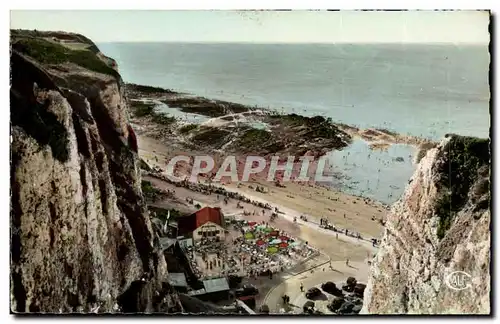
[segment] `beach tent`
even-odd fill
[[[271,246],[267,248],[267,252],[272,254],[278,252],[278,248],[274,246]]]

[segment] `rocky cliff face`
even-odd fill
[[[452,135],[445,138],[438,147],[430,149],[420,162],[402,197],[392,208],[387,220],[384,236],[379,250],[373,261],[362,312],[374,314],[412,313],[423,314],[490,314],[490,164],[489,141]]]
[[[167,312],[182,311],[177,296],[165,282],[167,274],[165,259],[159,251],[157,237],[153,232],[141,189],[137,154],[129,146],[128,108],[119,74],[106,63],[106,59],[88,39],[72,34],[52,34],[15,32],[12,41],[11,67],[11,309],[15,312],[151,312],[158,311]]]

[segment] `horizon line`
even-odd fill
[[[97,44],[112,43],[160,43],[183,44],[233,44],[256,45],[336,45],[340,44],[345,45],[461,45],[484,46],[489,46],[490,43],[476,42],[400,42],[351,42],[347,41],[327,42],[282,42],[258,41],[254,42],[250,41],[184,41],[180,40],[176,41],[168,40],[146,40],[142,41],[138,40],[114,40],[112,41],[93,41]]]

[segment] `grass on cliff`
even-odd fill
[[[469,137],[456,136],[454,135],[443,150],[448,156],[444,157],[445,162],[439,171],[442,175],[440,183],[443,189],[443,194],[436,204],[435,212],[439,219],[437,235],[440,239],[444,237],[452,222],[457,212],[461,210],[467,202],[469,193],[471,187],[478,178],[478,170],[481,166],[490,164],[489,140]]]
[[[163,193],[161,190],[154,187],[151,182],[144,180],[141,181],[141,186],[144,198],[149,201],[154,201],[160,197]]]
[[[118,73],[104,62],[97,57],[96,54],[89,50],[73,50],[59,44],[42,39],[28,38],[24,38],[16,41],[12,46],[15,50],[31,57],[42,64],[62,64],[67,62],[71,62],[89,70],[100,73],[111,75],[115,77],[119,77]]]

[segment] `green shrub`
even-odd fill
[[[272,138],[272,137],[271,133],[265,130],[252,128],[244,132],[238,141],[238,145],[242,146],[247,147],[261,146]]]
[[[187,124],[189,125],[185,125],[179,128],[179,132],[184,134],[188,133],[193,130],[199,127],[195,124]]]
[[[160,124],[165,125],[169,125],[176,122],[176,118],[168,115],[167,113],[153,113],[152,118],[154,122]]]
[[[151,115],[154,113],[154,104],[141,102],[136,101],[132,101],[130,105],[133,111],[134,116],[138,117],[142,117],[146,116]]]
[[[443,149],[448,155],[444,158],[444,162],[439,171],[442,176],[439,183],[445,193],[442,196],[436,203],[435,211],[439,219],[438,229],[437,234],[439,238],[443,238],[446,232],[450,227],[453,219],[458,211],[462,209],[467,202],[470,189],[478,177],[478,170],[481,166],[490,164],[490,159],[489,140],[462,136],[452,135],[451,139]]]
[[[118,73],[97,57],[96,54],[89,50],[73,50],[61,45],[42,39],[24,38],[16,41],[12,47],[16,50],[31,57],[39,62],[43,64],[61,64],[67,62],[71,62],[89,70],[118,77],[119,77]]]
[[[141,187],[143,194],[144,198],[147,200],[154,201],[161,196],[163,192],[160,190],[154,187],[151,182],[142,179],[141,183]]]
[[[157,218],[165,222],[167,219],[169,211],[170,211],[170,220],[178,218],[182,216],[180,212],[180,211],[177,210],[172,208],[173,209],[167,209],[158,207],[154,207],[150,206],[148,208],[150,211],[154,212],[156,218]]]
[[[192,140],[200,145],[205,143],[215,145],[223,145],[226,141],[226,137],[231,133],[226,130],[213,127],[201,127],[198,133],[193,136]]]

